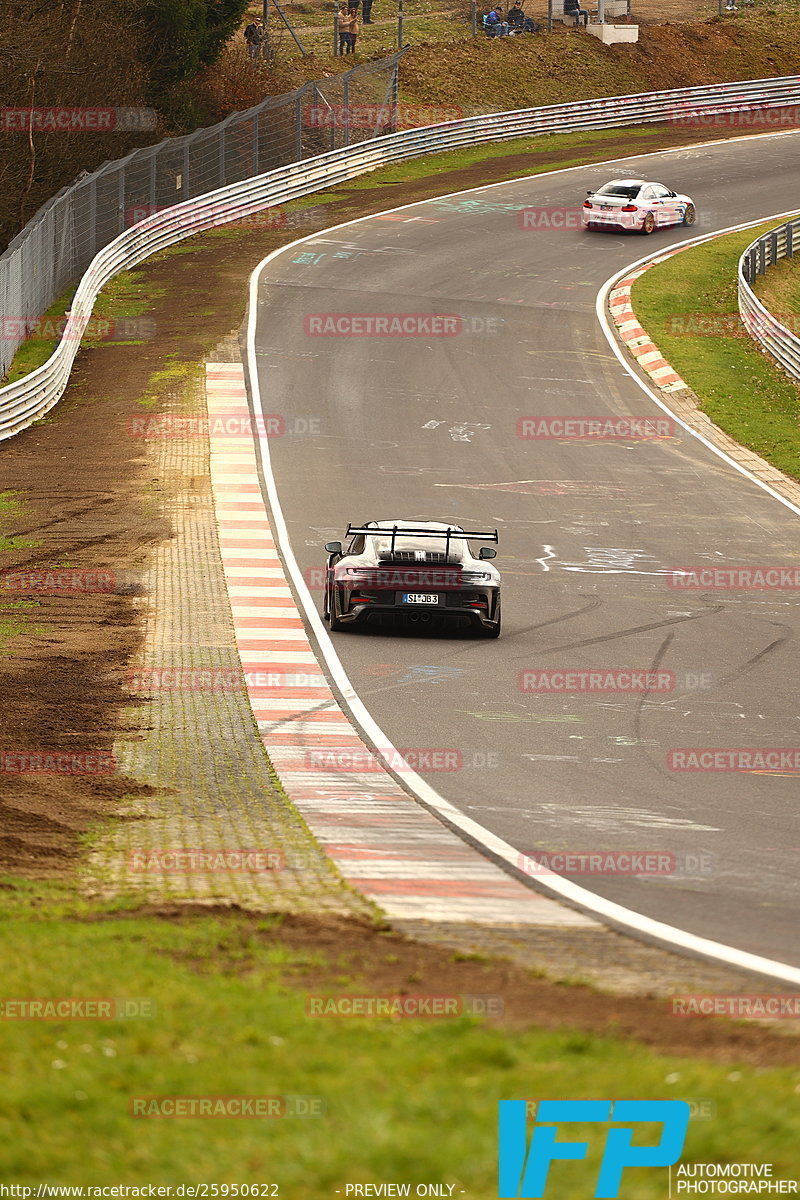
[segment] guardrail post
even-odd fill
[[[121,233],[125,231],[125,174],[124,167],[120,167],[117,171],[118,180],[117,195],[118,219],[118,232]]]
[[[473,37],[477,36],[477,0],[471,0],[471,28]]]
[[[794,239],[794,225],[790,223],[787,227],[786,257],[791,258],[793,257],[794,249],[793,243]]]
[[[303,157],[302,134],[302,101],[305,89],[301,89],[297,94],[295,100],[295,153],[297,161],[301,161]]]
[[[770,260],[768,265],[774,265],[778,260],[778,233],[776,229],[770,235]]]

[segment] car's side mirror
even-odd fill
[[[673,191],[670,191],[669,195],[671,198],[675,198],[677,195],[678,194]]]
[[[587,189],[586,194],[588,196],[592,196],[595,192],[591,189]]]
[[[325,544],[325,550],[330,554],[335,554],[342,555],[343,550],[341,541],[332,541]]]
[[[484,560],[496,558],[497,552],[494,548],[488,547],[481,547],[479,551],[479,559]]]

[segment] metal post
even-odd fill
[[[629,24],[631,21],[631,6],[632,0],[627,0],[626,21]]]
[[[598,9],[597,18],[598,24],[605,24],[605,0],[598,0]]]
[[[125,174],[124,167],[119,167],[117,171],[118,179],[118,230],[120,234],[125,231]]]
[[[344,128],[343,143],[345,147],[350,145],[350,131],[349,90],[349,73],[343,78],[343,98],[344,120]]]
[[[263,10],[262,14],[264,30],[264,36],[266,36],[269,20],[269,4],[270,0],[263,0]]]
[[[472,36],[475,37],[477,33],[477,0],[471,0],[471,18]]]
[[[402,49],[403,45],[403,0],[398,0],[398,49]]]
[[[305,87],[297,93],[295,100],[295,161],[301,161],[303,157],[302,132],[302,99],[305,92]]]
[[[340,11],[337,0],[337,4],[334,14],[334,45],[333,50],[334,56],[339,56],[339,25]]]
[[[547,22],[548,32],[551,32],[553,27],[553,0],[548,0],[548,13]]]

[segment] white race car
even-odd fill
[[[597,191],[589,191],[582,207],[582,224],[585,229],[620,228],[651,234],[656,227],[680,224],[692,226],[696,219],[696,208],[690,197],[677,193],[658,183],[627,179],[611,181]]]

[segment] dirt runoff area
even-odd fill
[[[313,198],[311,205],[286,214],[286,223],[223,229],[194,239],[160,255],[127,276],[124,295],[146,309],[151,335],[136,345],[98,342],[80,351],[67,394],[47,418],[0,448],[0,805],[0,873],[6,877],[63,878],[73,875],[86,831],[112,820],[123,799],[142,794],[143,786],[116,771],[111,757],[115,739],[124,734],[124,710],[137,702],[128,682],[141,641],[147,601],[139,581],[151,554],[172,535],[160,508],[160,489],[131,418],[157,413],[166,402],[178,403],[199,377],[199,365],[243,321],[248,274],[269,251],[301,235],[354,217],[569,161],[602,159],[689,142],[687,132],[663,128],[640,137],[630,131],[559,151],[542,149],[478,161],[469,166],[407,182],[372,176],[368,186]],[[593,1022],[597,994],[578,990],[573,1014],[565,990],[533,981],[518,967],[521,990],[534,988],[537,1020]],[[699,1021],[696,1041],[692,1022],[668,1022],[674,1048],[721,1050],[722,1043],[741,1056],[773,1036],[764,1030],[727,1034],[718,1045],[709,1022]],[[430,991],[447,992],[441,949],[410,942],[395,934],[403,954],[422,964]],[[622,1026],[656,1039],[664,1008],[642,1008],[640,1023],[635,1001],[608,1001]],[[369,963],[378,933],[354,921],[337,929],[335,940]],[[312,941],[327,938],[325,922],[283,925]],[[476,975],[462,990],[486,991]],[[531,1012],[530,996],[518,1012]],[[709,140],[701,130],[693,140]]]

